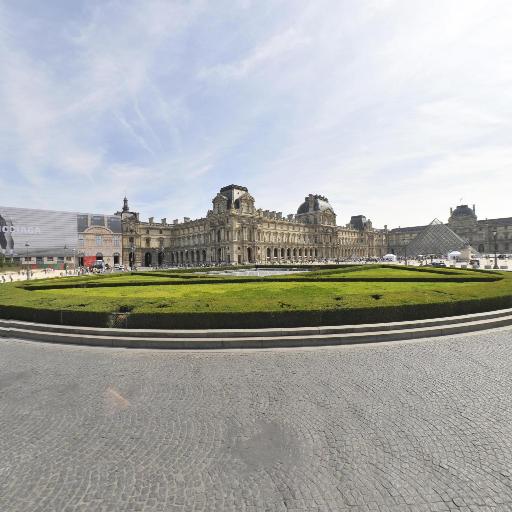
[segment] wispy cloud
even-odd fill
[[[214,66],[212,68],[200,70],[199,78],[219,78],[223,79],[238,78],[246,78],[251,72],[259,71],[267,66],[273,66],[277,65],[288,57],[290,52],[300,51],[302,47],[310,43],[312,38],[300,33],[297,29],[293,27],[273,35],[269,40],[265,41],[254,49],[251,53],[234,63],[223,64]]]
[[[233,181],[250,187],[258,206],[292,212],[308,192],[325,193],[338,211],[340,224],[348,221],[351,214],[365,213],[378,225],[428,222],[434,216],[441,217],[462,195],[485,216],[509,215],[507,189],[492,184],[509,182],[512,117],[512,38],[509,27],[512,4],[505,0],[476,0],[460,1],[360,0],[277,3],[273,1],[170,2],[161,0],[83,1],[58,6],[41,2],[0,4],[0,176],[11,184],[3,203],[69,209],[114,211],[125,192],[143,215],[167,217],[204,216],[218,188]]]

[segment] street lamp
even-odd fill
[[[130,265],[132,271],[135,264],[135,245],[132,243],[130,247],[131,252],[130,255]]]
[[[161,260],[162,260],[160,265],[161,267],[165,266],[165,248],[163,240],[160,245]]]
[[[67,276],[67,264],[66,260],[67,250],[67,244],[65,244],[64,247],[64,269]]]
[[[492,232],[493,237],[494,241],[494,265],[493,269],[499,269],[499,267],[497,263],[497,229],[495,228]]]
[[[27,240],[25,244],[26,250],[26,255],[27,273],[27,280],[31,279],[30,278],[30,272],[28,258],[28,253],[30,245]]]

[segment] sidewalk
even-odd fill
[[[37,279],[42,279],[60,277],[65,277],[67,273],[63,270],[59,270],[47,269],[45,273],[45,269],[37,269],[32,271],[31,269],[30,280]],[[0,272],[0,284],[4,283],[2,276],[5,277],[5,283],[17,281],[27,281],[26,270],[20,271],[10,271]],[[78,274],[73,271],[68,271],[67,276],[75,276]]]

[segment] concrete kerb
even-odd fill
[[[308,336],[335,334],[412,329],[469,322],[503,317],[512,314],[512,308],[493,311],[448,317],[441,317],[429,319],[383,323],[328,326],[279,328],[241,329],[191,329],[187,330],[141,329],[105,328],[54,324],[45,324],[6,319],[0,319],[0,328],[14,328],[56,333],[81,334],[87,336],[127,337],[142,338],[238,338],[259,337]]]
[[[512,325],[512,309],[506,309],[491,312],[425,320],[347,326],[332,326],[278,329],[222,330],[171,331],[111,329],[50,325],[38,324],[13,320],[0,320],[0,337],[54,343],[111,347],[169,349],[242,349],[320,346],[385,342],[464,333]]]

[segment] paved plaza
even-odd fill
[[[304,350],[201,352],[144,351],[63,346],[0,340],[0,508],[2,512],[58,511],[434,511],[512,511],[512,328],[485,333],[410,342]]]

